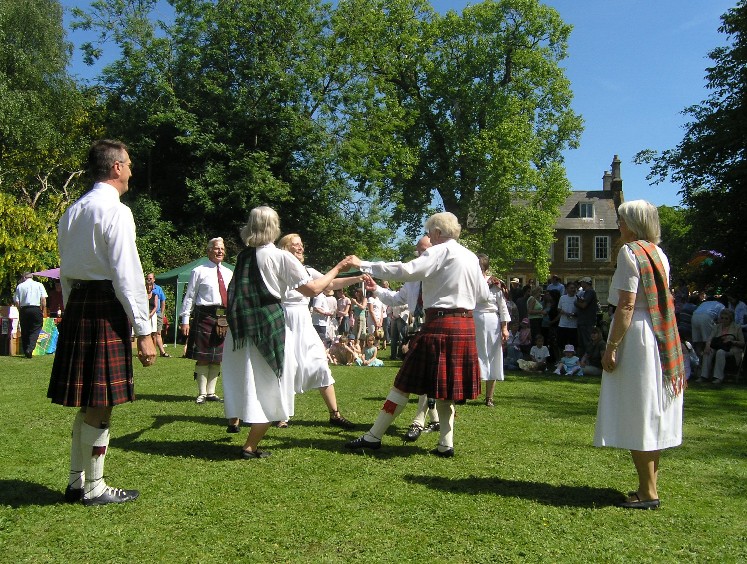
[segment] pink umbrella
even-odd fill
[[[36,272],[31,273],[35,276],[38,276],[55,279],[60,279],[60,267]]]

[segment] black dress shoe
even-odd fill
[[[412,424],[403,438],[403,440],[409,442],[413,442],[417,440],[420,436],[423,431],[421,427],[415,424]]]
[[[329,423],[334,426],[340,427],[346,429],[353,429],[355,426],[355,424],[351,422],[344,417],[338,412],[333,413],[329,419]]]
[[[68,485],[64,493],[64,498],[65,502],[70,503],[74,503],[79,501],[83,499],[83,488],[73,488],[72,486]]]
[[[449,448],[445,451],[441,451],[437,446],[436,448],[430,451],[430,453],[438,456],[444,458],[450,458],[455,456],[455,453],[453,448]]]
[[[242,449],[242,459],[257,459],[268,458],[271,454],[270,452],[257,450],[252,452]]]
[[[349,449],[367,449],[376,450],[381,447],[381,441],[369,441],[365,440],[363,436],[362,436],[357,439],[345,443],[345,447]]]
[[[126,490],[107,486],[104,492],[98,497],[90,499],[83,498],[83,505],[90,506],[104,505],[114,503],[122,503],[134,500],[139,496],[139,491],[135,490]]]
[[[240,425],[229,424],[226,429],[226,433],[239,433],[240,431]]]
[[[215,394],[209,394],[205,396],[206,401],[211,402],[222,402],[221,398]]]

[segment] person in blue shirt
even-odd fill
[[[162,335],[165,306],[166,297],[161,287],[155,283],[156,278],[154,273],[151,272],[146,275],[146,282],[153,283],[153,293],[158,296],[158,302],[156,314],[157,318],[156,344],[160,352],[160,356],[167,358],[171,356],[165,351]]]

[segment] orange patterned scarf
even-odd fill
[[[638,264],[655,336],[657,341],[661,361],[664,385],[670,395],[677,396],[682,392],[686,384],[684,364],[681,345],[674,310],[674,302],[659,254],[654,244],[644,240],[640,240],[626,244],[635,254]]]

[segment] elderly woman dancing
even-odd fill
[[[476,256],[457,242],[462,228],[452,213],[444,212],[431,216],[426,222],[425,227],[433,246],[409,263],[371,263],[351,256],[352,265],[373,276],[391,280],[422,281],[422,302],[425,309],[425,322],[421,330],[410,342],[410,348],[375,423],[365,435],[345,444],[350,449],[378,449],[381,445],[381,438],[393,421],[404,409],[411,393],[436,398],[436,405],[440,420],[440,438],[438,447],[430,452],[442,457],[454,457],[453,437],[454,402],[477,398],[480,393],[480,374],[476,346],[473,312],[477,303],[488,300],[488,288]],[[366,283],[371,290],[375,289],[375,284],[371,281]]]
[[[235,425],[240,420],[249,421],[251,428],[241,454],[244,459],[266,458],[271,453],[258,450],[258,445],[273,421],[287,420],[294,412],[295,383],[293,362],[287,360],[288,354],[292,354],[293,340],[280,302],[290,288],[308,297],[318,294],[328,286],[339,272],[348,268],[350,259],[345,259],[320,278],[313,279],[297,258],[287,251],[277,249],[273,243],[279,235],[279,217],[274,210],[264,205],[252,210],[240,235],[248,247],[239,254],[233,278],[229,287],[227,315],[229,328],[226,338],[223,365],[224,375],[225,415]]]
[[[625,202],[618,208],[619,227],[624,245],[618,253],[616,270],[611,281],[609,302],[616,307],[602,363],[603,370],[594,441],[594,445],[629,449],[638,475],[638,489],[630,493],[620,507],[635,509],[654,509],[660,506],[657,488],[660,453],[662,449],[678,446],[682,441],[683,392],[685,385],[685,374],[680,342],[675,319],[673,298],[669,288],[669,261],[658,245],[660,238],[660,226],[656,207],[642,200]]]

